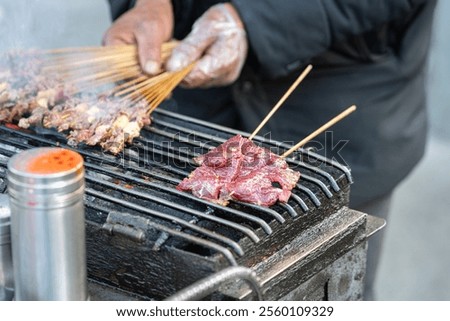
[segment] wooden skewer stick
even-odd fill
[[[53,49],[41,50],[42,53],[47,54],[67,54],[91,52],[103,52],[119,50],[124,49],[134,49],[136,45],[115,45],[117,46],[112,46],[102,47],[98,46],[88,47],[68,47]]]
[[[87,66],[91,65],[95,65],[99,63],[104,63],[106,62],[111,63],[115,63],[123,61],[128,58],[133,58],[133,56],[122,54],[113,54],[115,55],[107,56],[101,56],[93,58],[89,57],[85,58],[86,59],[81,59],[64,63],[62,63],[63,67],[66,68],[70,67],[71,68],[78,66],[86,67]],[[61,62],[59,62],[55,64],[50,64],[44,67],[46,71],[47,70],[56,69],[60,68],[61,64]]]
[[[93,80],[111,77],[116,78],[114,77],[118,74],[132,74],[139,75],[140,69],[140,68],[136,66],[137,67],[131,68],[122,68],[112,69],[101,72],[94,73],[86,76],[74,78],[74,79],[70,81],[74,83],[79,83],[88,82]]]
[[[101,47],[97,46],[89,47],[71,47],[52,49],[42,50],[39,52],[46,54],[65,54],[91,52],[105,52],[121,50],[136,50],[136,45],[128,45],[122,44],[124,45],[107,46]],[[178,40],[173,40],[162,44],[162,49],[163,51],[167,50],[171,50],[178,44]]]
[[[164,81],[163,90],[156,91],[157,95],[153,98],[148,111],[149,114],[153,112],[159,105],[163,100],[167,98],[172,91],[189,73],[194,67],[195,63],[192,63],[183,69],[177,72],[171,73],[171,77]],[[147,96],[147,100],[151,97]]]
[[[133,86],[144,81],[148,79],[148,77],[146,76],[138,76],[140,77],[131,80],[119,85],[115,86],[111,91],[111,95],[116,93],[125,88],[127,88],[131,86]]]
[[[122,96],[126,94],[128,94],[129,95],[122,97],[125,98],[125,99],[140,93],[137,90],[143,87],[145,87],[155,83],[158,83],[162,81],[169,76],[167,72],[165,72],[151,78],[148,78],[144,81],[138,84],[131,86],[120,91],[115,93],[114,96],[119,97],[117,96]]]
[[[282,97],[272,109],[269,113],[249,137],[249,140],[252,140],[254,137],[268,121],[279,108],[296,88],[304,79],[308,74],[311,71],[312,67],[311,65],[308,65],[305,69],[300,75],[297,79],[285,93]]]
[[[356,110],[356,106],[352,104],[352,106],[348,108],[323,125],[312,133],[299,142],[283,154],[282,153],[281,157],[284,158],[288,156],[292,153],[323,132]]]

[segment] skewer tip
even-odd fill
[[[304,79],[308,75],[312,68],[312,64],[309,64],[298,77],[277,103],[271,110],[268,114],[248,138],[250,140],[252,140],[263,126],[266,124],[273,115],[281,106],[287,99],[290,95]]]
[[[357,109],[356,105],[352,105],[339,114],[316,130],[298,143],[283,154],[282,153],[281,157],[284,158],[288,156],[299,148],[301,147],[320,134],[341,120],[346,117]]]

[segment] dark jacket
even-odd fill
[[[388,193],[410,172],[423,155],[426,140],[425,75],[433,13],[436,0],[320,0],[231,0],[244,21],[251,49],[240,79],[231,87],[208,90],[178,90],[175,95],[180,101],[179,111],[201,117],[216,121],[252,132],[307,63],[313,63],[314,69],[260,133],[270,132],[273,139],[296,142],[314,130],[346,107],[356,103],[359,110],[331,129],[333,136],[323,135],[310,144],[319,148],[318,152],[348,164],[352,170],[355,181],[352,191],[352,205],[357,205]],[[193,22],[210,6],[220,1],[192,0],[173,0],[176,23],[175,35],[181,38],[187,34]],[[119,0],[113,1],[113,13],[117,15],[124,11],[117,11]],[[349,141],[339,151],[338,141]]]

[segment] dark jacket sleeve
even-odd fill
[[[174,36],[177,39],[182,39],[189,33],[194,22],[210,7],[221,2],[227,2],[229,1],[213,0],[172,0],[175,21]],[[116,20],[119,16],[123,14],[128,10],[135,6],[136,0],[108,0],[110,7],[112,20]]]
[[[108,0],[110,7],[111,16],[112,20],[116,20],[117,18],[135,5],[135,0]]]
[[[244,21],[252,51],[256,56],[263,74],[272,78],[284,76],[310,62],[312,58],[325,52],[335,43],[371,30],[385,23],[404,16],[427,0],[281,0],[260,0],[256,1],[240,0],[231,0]]]
[[[172,0],[173,7],[175,20],[174,37],[181,40],[190,32],[193,24],[204,12],[212,6],[221,2],[227,2],[229,1],[217,0]]]

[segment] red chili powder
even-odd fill
[[[69,150],[63,149],[59,149],[38,156],[30,161],[28,166],[28,170],[30,173],[41,174],[50,174],[67,171],[72,169],[78,166],[83,160],[81,156],[77,153]]]

